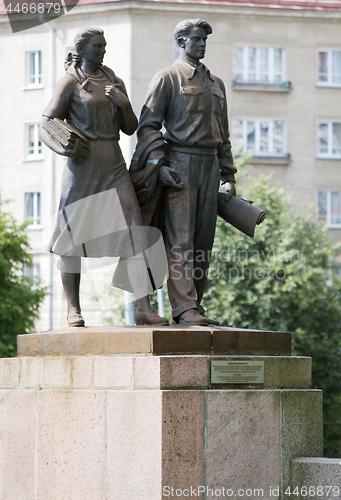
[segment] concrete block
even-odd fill
[[[148,389],[159,389],[161,385],[160,374],[160,356],[136,356],[134,360],[134,387],[137,389],[147,388]]]
[[[135,388],[147,388],[151,389],[164,388],[207,388],[209,384],[209,369],[207,356],[203,355],[192,356],[190,355],[184,356],[175,355],[171,356],[135,356],[135,371],[134,369]]]
[[[107,497],[102,497],[108,500],[145,500],[146,498],[161,499],[162,467],[162,393],[158,391],[122,391],[108,391],[107,406]]]
[[[72,357],[72,388],[93,388],[93,356],[81,356],[79,357]]]
[[[264,385],[265,387],[272,386],[279,388],[311,388],[311,383],[312,363],[310,357],[294,356],[265,356]]]
[[[127,388],[132,387],[133,379],[133,358],[130,356],[97,356],[93,358],[94,370],[94,388]]]
[[[319,500],[322,498],[341,498],[341,458],[337,459],[309,457],[305,457],[292,460],[291,471],[291,492],[297,488],[298,495],[294,496],[299,500],[307,497],[312,500]],[[308,496],[305,490],[307,488]]]
[[[0,500],[32,500],[36,498],[35,493],[35,488],[36,466],[35,460],[36,438],[36,391],[30,390],[21,391],[17,390],[0,390]]]
[[[163,391],[162,400],[162,485],[167,487],[181,490],[196,486],[205,484],[205,391],[198,391],[194,390],[188,391],[178,390],[174,391]],[[187,499],[186,494],[176,496],[183,500]],[[202,493],[195,497],[201,500],[205,497]],[[166,492],[162,498],[167,498]]]
[[[72,372],[72,358],[64,357],[57,358],[51,357],[24,357],[20,359],[21,373],[21,387],[26,388],[71,388]]]
[[[269,354],[290,355],[291,351],[291,333],[285,332],[279,332],[256,330],[251,330],[236,328],[221,327],[212,331],[212,353],[230,353]]]
[[[183,328],[182,325],[178,325],[178,327],[166,330],[154,330],[152,337],[152,350],[153,354],[175,354],[184,353],[188,354],[193,353],[202,353],[211,354],[211,330],[203,327],[191,327]]]
[[[160,384],[161,388],[207,388],[209,384],[209,370],[207,356],[192,356],[161,356],[160,363]]]
[[[280,449],[280,391],[246,390],[212,390],[207,393],[207,471],[206,484],[213,489],[218,489],[224,486],[233,490],[236,496],[237,489],[263,489],[264,493],[259,498],[277,500],[278,496],[269,496],[269,486],[280,485],[281,456]],[[251,497],[256,498],[257,494]]]
[[[43,391],[38,391],[38,444],[37,499],[42,500],[71,500],[88,499],[99,500],[105,498],[105,409],[106,395],[104,391]]]
[[[19,358],[0,358],[0,388],[15,388],[19,386],[20,369],[19,364]]]
[[[321,457],[323,453],[323,402],[322,391],[318,390],[301,390],[282,390],[282,431],[283,483],[283,492],[290,484],[290,470],[291,460],[300,457]]]
[[[118,327],[105,326],[101,327],[90,327],[66,328],[56,331],[22,335],[18,335],[18,356],[60,356],[83,355],[92,354],[97,355],[131,353],[147,353],[151,352],[151,346],[152,342],[151,337],[152,333],[151,329],[138,328],[134,327]]]

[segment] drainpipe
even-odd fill
[[[49,186],[48,190],[49,198],[49,208],[48,212],[49,216],[48,229],[48,237],[50,242],[53,232],[54,199],[54,182],[55,160],[55,155],[53,151],[49,149]],[[48,282],[47,287],[48,291],[47,302],[47,311],[48,315],[47,322],[47,329],[52,331],[53,319],[53,305],[52,301],[53,297],[53,255],[49,251],[48,256]],[[49,101],[52,97],[54,88],[55,51],[54,49],[55,41],[55,29],[49,26]]]

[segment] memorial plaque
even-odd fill
[[[234,361],[232,360],[211,360],[211,384],[260,384],[264,383],[264,361],[253,361],[247,360],[243,361],[239,360]]]

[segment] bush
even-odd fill
[[[38,316],[39,306],[45,295],[45,290],[39,286],[39,281],[23,277],[23,266],[32,267],[32,258],[29,252],[29,245],[27,237],[25,234],[25,225],[18,226],[12,216],[7,213],[1,212],[0,215],[0,357],[16,356],[16,336],[19,334],[29,333],[34,327],[34,321]]]

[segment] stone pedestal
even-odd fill
[[[19,357],[0,361],[0,500],[134,500],[173,498],[217,499],[247,497],[273,500],[283,498],[282,493],[290,483],[290,463],[292,458],[322,455],[322,392],[311,389],[311,358],[289,356],[288,334],[265,332],[256,332],[248,344],[251,333],[244,330],[198,328],[130,329],[108,327],[96,329],[67,329],[57,332],[21,336],[18,340]],[[250,360],[264,362],[264,382],[255,384],[212,384],[211,379],[212,362],[218,359],[228,361]],[[254,354],[260,344],[262,354]]]
[[[341,458],[337,459],[308,457],[294,459],[292,462],[292,477],[291,490],[292,496],[299,500],[306,498],[310,500],[319,500],[322,498],[332,498],[340,500],[341,496]]]

